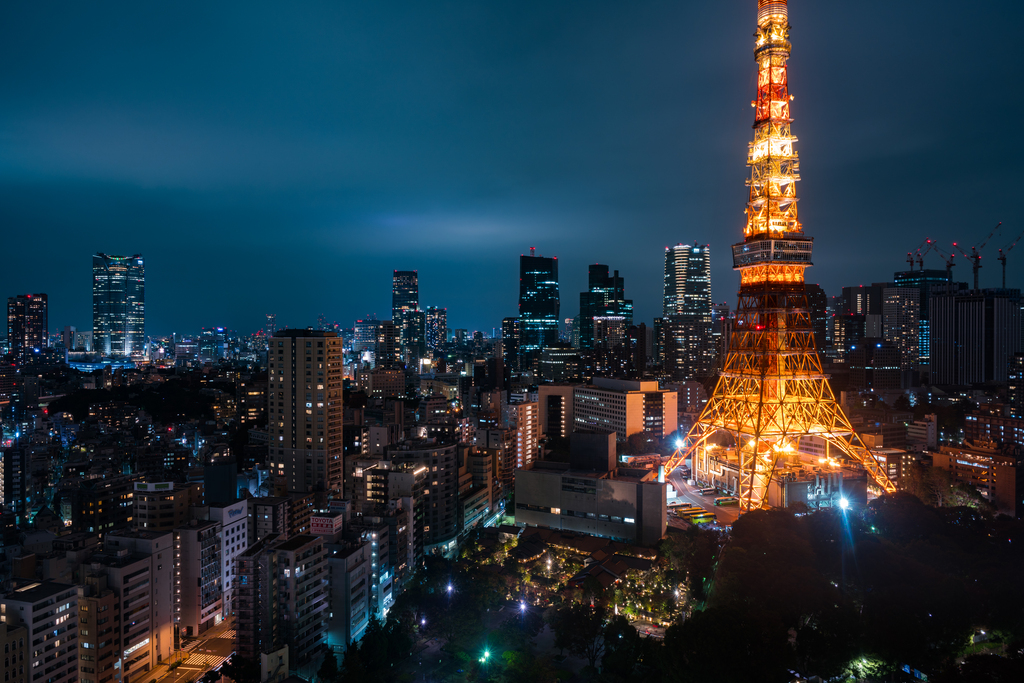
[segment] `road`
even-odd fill
[[[680,473],[679,468],[667,475],[666,480],[675,488],[677,497],[682,500],[709,511],[715,515],[720,525],[725,526],[731,526],[739,517],[739,509],[738,505],[726,506],[715,506],[713,500],[717,497],[712,495],[704,496],[697,492],[696,488],[687,484]],[[669,519],[678,518],[670,510]]]
[[[200,679],[207,672],[222,665],[234,651],[235,630],[232,618],[213,628],[195,639],[188,639],[184,642],[182,651],[173,653],[170,662],[180,659],[183,663],[171,671],[165,664],[155,668],[150,675],[140,681],[140,683],[186,683]]]

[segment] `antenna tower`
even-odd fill
[[[743,512],[768,506],[769,485],[777,471],[795,456],[801,437],[818,437],[826,443],[825,467],[835,469],[855,462],[862,466],[878,488],[889,493],[896,490],[882,465],[860,439],[833,395],[816,350],[803,272],[811,263],[813,239],[805,235],[798,219],[796,188],[799,164],[790,127],[790,97],[787,80],[787,63],[790,53],[788,8],[786,0],[758,0],[758,21],[754,54],[758,69],[754,132],[747,163],[751,170],[744,241],[733,246],[734,268],[740,271],[741,281],[735,326],[729,351],[712,397],[687,436],[686,445],[665,464],[667,473],[692,456],[694,477],[703,481],[721,480],[726,470],[736,471],[736,487]]]

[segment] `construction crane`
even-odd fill
[[[910,271],[913,272],[915,260],[919,263],[922,270],[923,270],[923,257],[921,251],[922,248],[932,240],[929,239],[925,239],[914,252],[907,252],[906,262],[910,265]]]
[[[1002,269],[1002,288],[1006,289],[1006,263],[1007,259],[1006,255],[1024,236],[1024,231],[1022,231],[1010,245],[1000,249],[997,258],[1001,263]]]
[[[937,246],[936,242],[929,240],[930,243],[928,248],[924,253],[933,250],[946,259],[945,263],[947,279],[948,283],[952,284],[952,269],[954,265],[955,254],[951,252],[947,253]]]
[[[980,250],[986,246],[988,241],[992,238],[999,229],[1002,224],[1001,220],[980,245],[972,246],[970,255],[965,251],[954,241],[953,245],[963,256],[971,261],[972,265],[974,284],[974,290],[979,290],[979,271],[981,267],[980,261],[981,257]]]

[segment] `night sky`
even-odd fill
[[[246,333],[260,327],[267,311],[291,327],[313,325],[321,312],[346,326],[370,312],[389,318],[392,269],[419,269],[422,305],[447,306],[450,326],[489,331],[517,309],[519,255],[532,247],[559,258],[563,317],[575,315],[589,262],[607,263],[622,274],[640,321],[660,315],[664,246],[694,240],[713,245],[713,299],[734,305],[738,283],[728,252],[744,226],[746,148],[753,131],[755,0],[530,2],[136,2],[7,2],[0,4],[0,216],[3,252],[0,295],[45,291],[50,297],[50,326],[91,327],[91,253],[144,254],[147,260],[147,332],[155,335],[221,324]],[[981,286],[999,286],[997,250],[1024,229],[1021,125],[1024,120],[1024,3],[1017,1],[869,0],[858,2],[791,0],[793,113],[803,180],[798,187],[804,229],[816,238],[815,263],[807,278],[837,295],[841,286],[888,280],[925,237],[975,244],[1001,219],[1005,230],[988,245]],[[1024,245],[1010,254],[1008,285],[1024,287]],[[957,278],[970,281],[969,265],[958,258]]]

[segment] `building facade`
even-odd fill
[[[619,380],[595,377],[590,385],[576,387],[574,392],[573,407],[575,431],[595,433],[606,433],[615,432],[620,442],[635,434],[647,433],[660,439],[675,432],[677,428],[677,392],[660,389],[656,381]]]
[[[98,253],[93,256],[93,346],[95,351],[105,356],[128,357],[143,353],[145,346],[145,265],[141,253],[130,256],[115,256]]]
[[[326,500],[326,494],[341,491],[343,471],[343,413],[342,392],[343,372],[342,339],[334,332],[299,330],[283,330],[272,337],[268,358],[268,429],[270,436],[268,463],[272,473],[285,479],[289,491],[320,493]]]
[[[541,350],[557,343],[559,335],[559,315],[560,305],[558,281],[558,264],[557,257],[548,258],[534,255],[534,251],[531,247],[531,256],[521,255],[520,260],[519,333],[518,360],[520,369],[530,369],[539,358]]]
[[[957,290],[932,287],[930,301],[930,379],[932,384],[966,386],[988,382],[1007,383],[1010,363],[1014,353],[1021,350],[1021,290],[1010,289]]]
[[[10,353],[20,366],[30,362],[35,354],[48,346],[48,298],[46,294],[26,294],[8,298],[7,315],[7,337]]]

